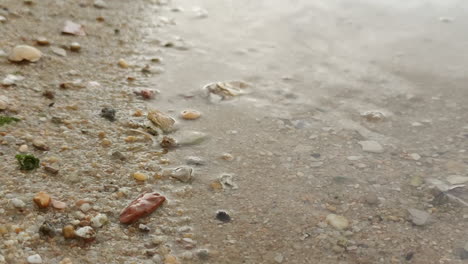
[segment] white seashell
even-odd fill
[[[10,61],[19,62],[23,61],[24,60],[32,62],[36,62],[40,59],[42,55],[41,51],[33,47],[26,45],[18,45],[13,48],[8,58]]]

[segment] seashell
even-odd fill
[[[121,223],[126,224],[130,224],[147,215],[151,213],[161,206],[166,199],[166,198],[158,193],[154,192],[150,192],[141,194],[124,209],[121,213],[119,219]]]
[[[11,61],[16,62],[20,62],[24,60],[31,62],[35,62],[39,60],[40,59],[42,55],[41,51],[33,47],[26,45],[16,45],[12,50],[8,58]]]
[[[63,35],[64,34],[67,34],[81,36],[85,36],[86,34],[84,30],[84,27],[80,24],[75,23],[71,21],[67,20],[62,30]]]
[[[186,120],[193,120],[198,119],[201,115],[201,113],[199,111],[195,110],[185,110],[181,112],[181,117]]]
[[[178,180],[182,182],[189,182],[192,178],[193,174],[193,170],[191,167],[185,166],[181,166],[173,169],[166,169],[162,171],[163,176],[168,176]]]
[[[251,86],[245,82],[239,81],[229,81],[225,82],[217,82],[208,84],[203,87],[203,89],[206,93],[207,97],[214,101],[220,101],[233,99],[233,97],[241,95],[246,93],[245,89],[249,88]]]
[[[174,129],[175,120],[167,115],[157,110],[150,110],[147,115],[147,118],[155,125],[160,128],[163,132],[167,133],[173,131]]]

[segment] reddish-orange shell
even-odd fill
[[[141,194],[124,209],[121,213],[119,219],[121,223],[126,224],[130,224],[136,221],[140,218],[150,214],[158,208],[167,199],[158,193],[154,192],[149,192]]]

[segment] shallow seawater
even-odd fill
[[[193,220],[200,245],[214,251],[211,263],[336,263],[398,263],[414,245],[411,241],[417,236],[430,241],[440,241],[439,237],[427,229],[419,230],[407,223],[404,215],[408,207],[424,207],[421,197],[429,193],[409,186],[412,175],[444,178],[443,169],[449,159],[466,161],[466,142],[455,143],[448,139],[460,134],[467,119],[466,104],[467,100],[466,77],[468,35],[464,34],[467,24],[466,12],[468,5],[462,1],[235,1],[196,1],[182,0],[172,2],[171,6],[183,8],[181,13],[164,10],[147,17],[158,24],[162,15],[176,22],[164,28],[145,29],[147,37],[143,42],[150,54],[159,52],[148,44],[164,35],[176,42],[182,39],[187,49],[165,48],[163,52],[165,73],[152,79],[151,84],[162,92],[158,101],[149,105],[177,115],[184,109],[195,109],[202,112],[202,117],[195,121],[179,120],[181,130],[194,130],[206,133],[210,136],[204,143],[172,150],[167,156],[176,163],[183,163],[187,156],[197,156],[206,161],[205,165],[195,167],[195,178],[190,196],[182,199]],[[219,103],[212,103],[202,95],[201,88],[208,83],[240,79],[252,85],[247,93]],[[419,263],[429,263],[434,256],[457,259],[449,250],[462,243],[459,235],[456,239],[434,250],[427,244],[416,250],[415,257]],[[343,215],[350,221],[349,233],[328,227],[324,218],[331,213]],[[213,190],[212,183],[226,172],[239,187],[235,189]],[[378,141],[384,148],[384,153],[363,152],[358,142],[366,140]],[[361,115],[367,111],[376,111],[383,114],[385,120],[369,121]],[[217,210],[226,210],[233,220],[225,224],[215,219]],[[366,196],[377,194],[380,205],[375,207],[366,204]],[[445,218],[433,225],[458,225],[455,221]],[[230,153],[235,158],[231,161],[221,160],[222,153]],[[417,161],[406,158],[412,152],[424,157]],[[206,10],[206,17],[197,17],[197,7]],[[439,149],[452,153],[443,157],[435,156]],[[459,173],[466,174],[466,165]]]

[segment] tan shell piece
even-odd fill
[[[32,62],[36,62],[37,61],[41,58],[42,54],[43,53],[39,50],[33,47],[26,45],[16,45],[12,50],[8,58],[10,61],[19,62],[23,61],[24,60]]]
[[[233,98],[234,97],[245,93],[245,89],[249,88],[251,86],[250,85],[244,82],[240,81],[229,81],[225,82],[217,82],[208,84],[203,87],[206,91],[208,96],[214,95],[219,96],[221,100],[228,100]]]
[[[165,132],[170,132],[174,130],[174,128],[175,120],[164,113],[161,112],[157,110],[150,110],[147,115],[147,118],[155,125]]]

